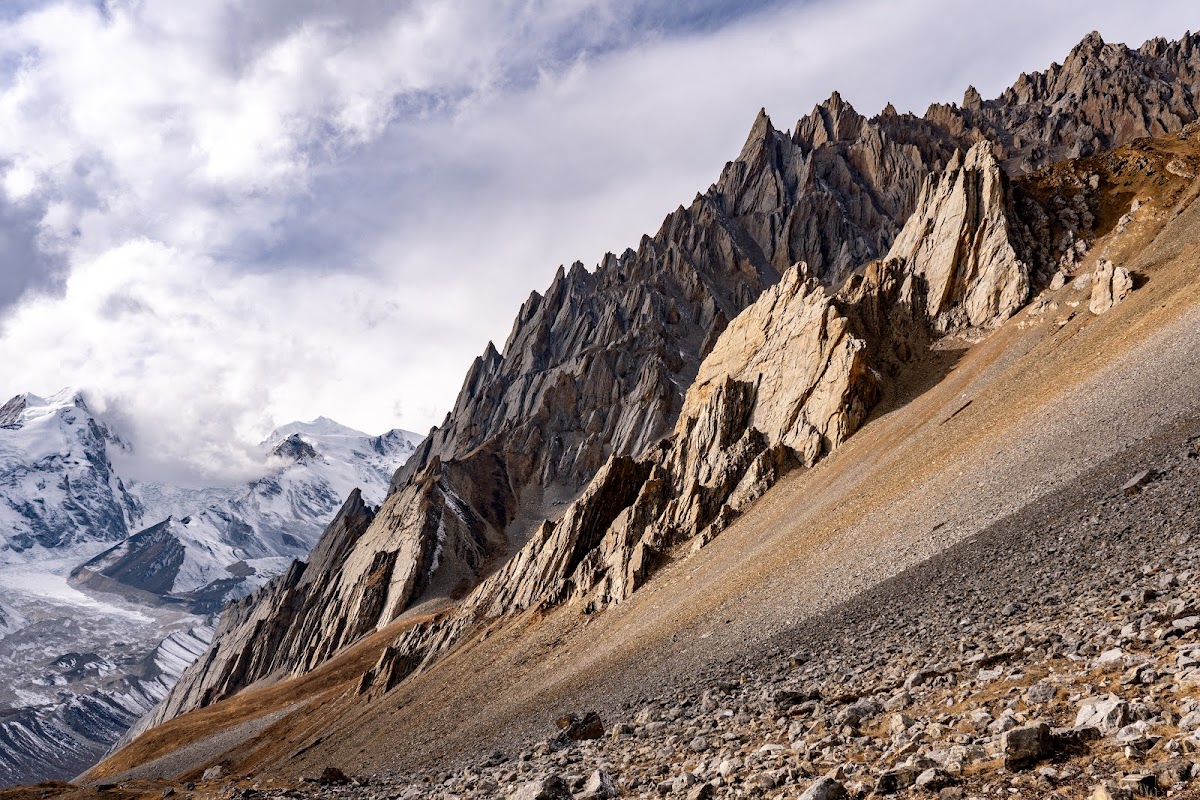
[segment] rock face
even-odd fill
[[[1125,298],[1133,290],[1133,282],[1131,274],[1124,267],[1115,267],[1112,262],[1101,258],[1093,275],[1093,287],[1089,305],[1090,311],[1094,314],[1103,314]]]
[[[453,410],[393,479],[389,498],[344,560],[318,563],[263,595],[275,608],[231,610],[215,652],[190,671],[157,719],[209,702],[261,677],[304,671],[359,634],[388,624],[416,603],[462,599],[439,623],[414,627],[364,680],[364,690],[391,684],[454,641],[475,619],[572,599],[594,608],[623,598],[679,547],[706,541],[786,471],[812,463],[860,425],[875,399],[879,377],[896,373],[937,334],[962,326],[988,327],[1010,316],[1027,298],[1037,273],[1015,223],[1004,171],[1023,172],[1056,158],[1114,146],[1146,130],[1175,130],[1196,117],[1197,36],[1177,43],[1131,50],[1086,39],[1059,68],[1026,77],[995,101],[969,94],[963,108],[935,105],[923,119],[888,111],[868,121],[835,94],[785,134],[760,113],[738,158],[727,164],[717,185],[668,216],[659,232],[620,256],[606,255],[596,270],[561,269],[547,292],[527,299],[501,352],[490,344],[470,369]],[[259,658],[278,638],[289,642],[287,657]],[[369,584],[375,602],[359,602]],[[1104,111],[1122,102],[1132,110]]]
[[[986,141],[973,146],[961,160],[957,154],[940,178],[929,177],[924,184],[917,207],[886,256],[912,265],[912,275],[923,279],[926,287],[927,312],[941,331],[967,324],[977,326],[1004,321],[1026,303],[1030,289],[1030,267],[1017,256],[1012,243],[1009,220],[1014,217],[1008,184]]]
[[[869,123],[835,95],[799,125],[795,138],[776,131],[765,114],[759,116],[738,159],[726,166],[719,181],[690,205],[669,215],[658,233],[619,256],[607,254],[594,272],[578,264],[558,273],[545,296],[534,292],[521,308],[502,353],[490,344],[469,370],[454,409],[393,479],[391,494],[347,561],[326,563],[318,580],[311,564],[299,593],[319,592],[331,615],[321,626],[308,627],[285,606],[274,616],[309,653],[328,653],[324,641],[386,625],[423,597],[460,597],[478,583],[499,555],[517,550],[531,537],[547,535],[538,523],[559,515],[610,459],[637,459],[672,431],[683,406],[684,394],[724,327],[800,258],[821,266],[812,273],[826,281],[841,280],[852,266],[882,254],[910,211],[929,165],[916,145],[895,142],[880,126]],[[352,600],[365,583],[382,586],[382,602],[364,606]],[[275,667],[298,673],[316,662],[305,655]],[[235,637],[251,650],[264,644],[247,631]],[[246,673],[247,682],[267,676],[256,667]],[[950,157],[952,144],[938,146]]]

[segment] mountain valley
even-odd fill
[[[292,559],[305,556],[344,494],[360,485],[376,503],[382,500],[392,471],[412,452],[418,437],[398,430],[373,438],[325,419],[283,426],[262,443],[267,466],[264,476],[241,486],[193,489],[121,478],[121,459],[133,449],[90,410],[81,393],[66,390],[47,399],[25,394],[5,404],[0,439],[0,478],[5,530],[0,556],[0,758],[0,779],[9,784],[46,776],[69,778],[94,763],[134,722],[154,707],[212,639],[212,615],[227,597],[240,595],[285,570]]]

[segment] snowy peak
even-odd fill
[[[34,547],[57,548],[89,542],[120,541],[141,518],[141,506],[116,473],[109,457],[109,447],[125,447],[91,412],[78,389],[66,389],[45,399],[29,393],[12,398],[0,410],[0,561],[5,561]]]
[[[271,449],[271,455],[286,461],[300,463],[318,458],[318,452],[298,433],[293,433]]]
[[[423,437],[418,434],[399,429],[394,429],[376,437],[349,427],[327,417],[321,416],[309,422],[292,422],[275,429],[260,445],[266,453],[290,463],[306,458],[313,459],[318,457],[337,460],[360,458],[371,451],[380,456],[408,455]]]
[[[309,422],[295,421],[282,426],[273,431],[263,444],[269,446],[297,434],[307,437],[319,439],[332,437],[368,438],[367,434],[344,425],[327,417],[320,416]]]
[[[46,398],[30,393],[22,393],[12,398],[0,407],[0,427],[20,427],[28,422],[69,410],[79,410],[91,414],[80,390],[68,387]]]

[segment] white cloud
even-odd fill
[[[737,150],[757,108],[765,105],[782,128],[837,88],[862,111],[874,112],[888,101],[920,112],[931,100],[956,100],[969,82],[991,97],[1023,70],[1042,69],[1094,26],[1116,41],[1180,35],[1193,11],[1187,2],[1163,2],[1138,10],[1123,2],[1016,3],[999,18],[953,0],[900,4],[875,0],[787,4],[695,32],[631,30],[638,5],[614,0],[510,0],[485,4],[426,0],[397,4],[129,1],[108,3],[56,2],[0,23],[0,186],[7,201],[36,209],[42,221],[34,244],[67,264],[61,284],[29,290],[0,320],[0,395],[82,384],[125,417],[151,468],[237,475],[246,465],[247,447],[275,423],[325,414],[374,432],[397,424],[422,431],[448,410],[467,366],[489,338],[502,340],[523,297],[546,284],[558,264],[632,246],[670,210],[706,187]],[[7,299],[25,286],[29,269],[13,265]]]

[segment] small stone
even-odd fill
[[[604,800],[617,797],[619,793],[611,776],[605,770],[596,770],[591,773],[582,790],[581,794],[576,795],[576,800]]]
[[[226,776],[226,771],[224,767],[220,765],[215,765],[206,769],[202,775],[202,781],[208,782],[220,780]]]
[[[634,725],[630,723],[618,723],[613,726],[611,733],[611,739],[618,742],[622,737],[631,736],[635,733],[636,729]]]
[[[680,775],[670,782],[671,791],[681,793],[700,782],[698,778],[691,772],[685,772]]]
[[[799,800],[845,800],[849,795],[842,784],[828,777],[823,777],[818,779],[800,796]]]
[[[1143,487],[1150,483],[1153,477],[1153,473],[1148,470],[1143,470],[1135,475],[1121,487],[1121,491],[1127,496],[1133,496],[1140,492]]]
[[[1129,789],[1125,787],[1119,787],[1109,783],[1103,783],[1094,787],[1089,797],[1089,800],[1132,800],[1133,796],[1133,792]]]
[[[687,794],[687,800],[711,800],[715,794],[715,790],[712,784],[708,783],[704,783],[693,787]]]
[[[509,795],[510,800],[569,800],[572,796],[569,788],[563,778],[552,775],[540,780],[524,783]]]
[[[772,702],[776,709],[780,711],[784,711],[797,704],[805,702],[814,698],[812,692],[796,690],[792,690],[783,689],[775,692],[772,697]]]

